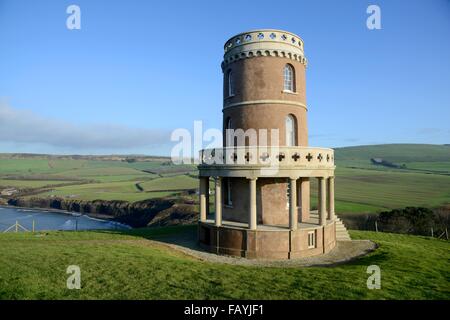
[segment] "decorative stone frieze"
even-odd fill
[[[292,33],[286,31],[270,29],[262,29],[239,34],[231,38],[225,43],[224,50],[224,59],[222,63],[222,70],[224,70],[228,64],[238,60],[263,56],[276,57],[280,57],[298,61],[306,66],[307,62],[303,49],[304,46],[303,41],[300,37]]]

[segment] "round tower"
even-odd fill
[[[268,29],[270,30],[258,30],[239,34],[229,39],[224,46],[224,59],[222,63],[223,79],[223,118],[224,138],[227,137],[225,130],[230,128],[251,129],[278,129],[280,133],[279,140],[272,142],[269,135],[267,142],[257,141],[259,145],[267,143],[270,145],[277,143],[281,146],[308,146],[307,116],[305,85],[305,77],[306,59],[304,55],[304,45],[302,39],[298,36],[288,32]],[[286,120],[289,115],[292,117],[295,136],[286,138]]]
[[[224,47],[224,59],[222,63],[223,79],[223,148],[200,151],[201,162],[199,166],[200,198],[199,243],[210,251],[253,258],[288,258],[314,255],[327,252],[335,246],[336,238],[334,207],[334,155],[332,149],[308,147],[307,112],[305,85],[306,62],[303,40],[295,34],[281,30],[263,29],[240,33],[227,40]],[[318,179],[318,198],[317,211],[310,211],[310,178]],[[209,209],[210,182],[214,183],[215,210],[211,215]]]

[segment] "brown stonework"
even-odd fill
[[[306,108],[298,105],[281,104],[277,103],[252,104],[251,101],[269,101],[277,100],[287,102],[301,103],[306,106],[305,87],[305,66],[295,61],[288,61],[284,58],[270,57],[261,57],[254,59],[239,60],[231,64],[227,70],[232,70],[235,81],[235,95],[227,98],[227,81],[224,79],[224,94],[223,127],[225,131],[227,121],[231,118],[233,130],[239,128],[244,130],[253,129],[279,129],[280,135],[279,146],[285,146],[285,117],[290,114],[294,115],[297,121],[297,141],[299,146],[308,146],[308,140]],[[295,93],[289,93],[283,92],[283,69],[287,63],[291,64],[295,71]],[[231,106],[243,102],[251,104]],[[273,143],[268,136],[268,146]],[[224,77],[229,73],[225,72]],[[224,138],[227,136],[224,131]]]
[[[323,227],[318,226],[306,229],[300,229],[295,231],[283,230],[279,231],[259,230],[255,231],[239,228],[221,227],[217,228],[211,225],[202,226],[200,230],[199,241],[202,246],[209,251],[229,255],[240,256],[253,259],[257,258],[264,259],[285,259],[312,256],[326,253],[335,247],[336,242],[335,237],[335,223],[331,222]],[[308,247],[308,234],[314,231],[316,239],[316,245],[312,248]],[[204,233],[211,232],[211,241],[207,243]]]

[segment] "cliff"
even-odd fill
[[[37,198],[37,197],[23,198],[17,197],[8,199],[7,204],[14,206],[33,208],[41,208],[62,210],[81,213],[94,217],[105,219],[109,219],[129,225],[133,227],[160,226],[164,226],[178,224],[187,224],[195,222],[197,218],[197,205],[189,201],[183,201],[183,199],[153,199],[132,203],[124,201],[108,201],[100,200],[88,201],[71,199],[53,198]]]

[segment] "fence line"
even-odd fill
[[[449,240],[448,232],[448,228],[446,227],[444,231],[438,236],[437,235],[437,239],[444,239]],[[382,230],[379,230],[377,220],[375,220],[374,223],[375,232],[386,232]],[[432,228],[431,226],[430,229],[431,237],[435,238],[434,230],[433,226]],[[356,229],[359,230],[367,230],[365,229]],[[410,234],[408,233],[402,233],[405,234]],[[393,231],[389,231],[387,232],[391,232]],[[401,233],[403,232],[399,232],[397,233]],[[415,235],[419,235],[421,234],[417,234]]]
[[[8,232],[13,229],[14,229],[14,232],[19,232],[19,230],[26,232],[30,232],[31,231],[20,224],[19,223],[17,219],[16,222],[5,230],[2,232],[4,233]],[[32,228],[31,232],[35,232],[35,220],[33,220],[32,223]]]

